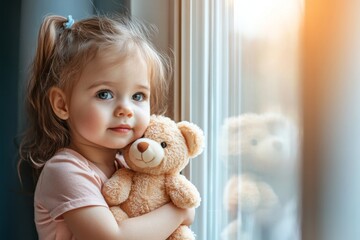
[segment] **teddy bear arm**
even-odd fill
[[[102,193],[107,203],[111,206],[117,205],[125,201],[129,196],[131,188],[133,175],[134,175],[134,172],[128,169],[123,168],[115,172],[113,176],[106,182],[105,183],[102,189]]]
[[[239,206],[243,212],[252,212],[256,210],[259,206],[261,202],[261,193],[259,189],[258,183],[254,178],[250,177],[245,174],[238,176],[231,177],[226,184],[224,191],[224,199],[225,209],[232,212],[237,213]]]
[[[178,175],[174,176],[168,176],[166,180],[166,189],[170,197],[170,198],[175,205],[180,208],[190,208],[197,207],[200,205],[200,201],[201,201],[200,195],[196,187],[182,175]]]
[[[261,205],[262,207],[267,208],[272,208],[276,206],[280,203],[279,198],[272,187],[268,184],[265,182],[260,182],[258,185],[262,200]]]

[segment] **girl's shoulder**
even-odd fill
[[[53,157],[52,157],[46,162],[45,167],[47,167],[47,165],[60,164],[72,164],[81,165],[84,167],[89,167],[89,161],[79,153],[74,150],[67,148],[62,148],[55,153]]]
[[[63,188],[69,189],[83,183],[85,183],[90,186],[91,185],[96,185],[96,187],[100,187],[107,178],[96,166],[87,160],[81,155],[72,149],[64,148],[57,151],[55,155],[45,163],[44,167],[41,172],[37,185],[40,189],[40,186],[55,186],[59,187],[58,183],[61,183],[62,186],[67,186]]]
[[[84,158],[81,154],[74,150],[69,148],[62,148],[58,150],[53,157],[54,159],[54,157],[58,157],[65,156],[74,158],[78,159],[82,161],[86,161],[85,156]]]
[[[103,172],[95,165],[89,161],[83,156],[79,153],[74,150],[67,148],[62,148],[56,152],[54,156],[46,162],[42,171],[48,173],[62,176],[63,175],[68,175],[71,173],[75,174],[79,176],[87,176],[93,177],[97,179],[97,181],[104,182],[108,179]]]
[[[60,216],[65,212],[75,208],[91,205],[102,205],[107,206],[101,194],[101,188],[105,178],[82,156],[73,150],[69,149],[60,149],[52,158],[47,161],[41,173],[36,186],[34,200],[36,211],[43,212],[42,208],[47,210],[54,218]]]

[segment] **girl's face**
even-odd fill
[[[71,144],[75,146],[90,146],[104,148],[117,149],[122,148],[133,141],[142,136],[149,122],[150,116],[150,86],[147,65],[138,53],[130,54],[129,56],[120,58],[116,52],[112,52],[108,50],[98,54],[96,58],[87,64],[82,73],[79,80],[72,90],[71,97],[68,102],[69,112],[68,122],[71,135]]]

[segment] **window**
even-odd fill
[[[202,205],[197,211],[197,219],[192,227],[199,239],[232,239],[264,239],[268,240],[300,239],[299,226],[299,192],[298,183],[300,170],[299,163],[300,130],[299,83],[299,31],[302,14],[302,0],[228,0],[224,1],[208,0],[179,2],[181,18],[181,43],[178,53],[181,67],[179,72],[181,93],[180,116],[197,124],[204,130],[206,137],[206,148],[204,153],[192,161],[187,173],[202,194]]]

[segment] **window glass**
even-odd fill
[[[189,112],[189,118],[204,129],[206,140],[205,152],[191,162],[190,178],[200,190],[202,197],[202,205],[197,211],[197,217],[193,227],[199,239],[238,239],[265,240],[299,239],[299,147],[301,137],[299,95],[299,32],[302,15],[302,0],[230,0],[224,1],[208,0],[190,1],[182,6],[183,18],[191,23],[182,33],[190,43],[190,47],[182,49],[183,60],[189,56],[190,61],[182,63],[190,78],[181,80],[189,83],[188,92],[189,104],[184,106]]]

